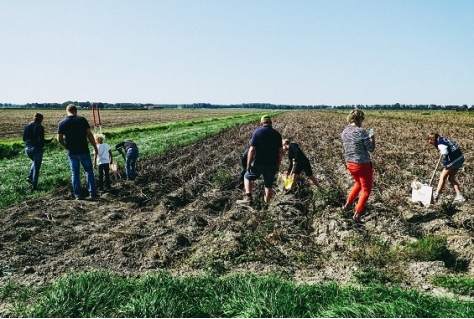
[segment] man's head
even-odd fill
[[[288,139],[283,139],[282,142],[283,151],[287,151],[289,148],[290,140]]]
[[[265,115],[261,117],[261,124],[266,125],[272,126],[270,125],[272,125],[272,121],[270,117],[271,116]]]
[[[69,116],[70,115],[77,115],[77,107],[73,104],[69,104],[66,109],[66,110]]]

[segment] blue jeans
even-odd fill
[[[43,149],[38,147],[26,147],[25,150],[26,155],[32,160],[32,165],[31,165],[29,173],[28,178],[31,182],[32,186],[31,184],[32,189],[36,189],[38,184],[39,175],[43,157]]]
[[[127,179],[129,179],[133,180],[136,176],[136,164],[139,153],[138,149],[129,149],[127,152],[125,160],[126,164],[126,173]]]
[[[81,185],[80,172],[80,164],[84,168],[87,182],[87,186],[90,196],[97,196],[95,185],[93,166],[91,156],[90,154],[84,154],[82,155],[68,155],[69,163],[72,174],[72,183],[74,195],[77,199],[78,198],[82,197]]]

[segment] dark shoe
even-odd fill
[[[32,179],[28,177],[26,180],[29,184],[32,184],[33,183]]]
[[[362,213],[360,212],[355,212],[353,216],[353,220],[357,223],[362,223],[361,218]]]
[[[100,197],[96,194],[92,195],[91,195],[86,199],[93,201],[100,199],[98,198]]]
[[[31,190],[32,192],[40,190],[36,187],[31,187]]]
[[[75,200],[83,200],[86,198],[82,197],[76,197]]]

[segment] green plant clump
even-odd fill
[[[447,241],[445,238],[437,237],[425,237],[413,242],[408,243],[406,247],[402,250],[402,254],[409,259],[420,261],[434,261],[439,260],[443,261],[451,259],[451,254],[447,248]]]
[[[445,288],[454,293],[463,295],[474,296],[474,279],[466,277],[454,277],[443,275],[441,276],[436,276],[430,281],[435,285]]]

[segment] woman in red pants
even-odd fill
[[[359,222],[362,214],[367,202],[372,189],[373,181],[373,168],[369,152],[373,152],[375,148],[375,138],[373,132],[369,135],[361,126],[364,119],[364,111],[357,109],[353,109],[347,118],[349,124],[343,131],[341,135],[344,148],[346,165],[355,182],[347,198],[346,203],[342,209],[349,210],[356,198],[360,194],[353,217],[354,221]]]

